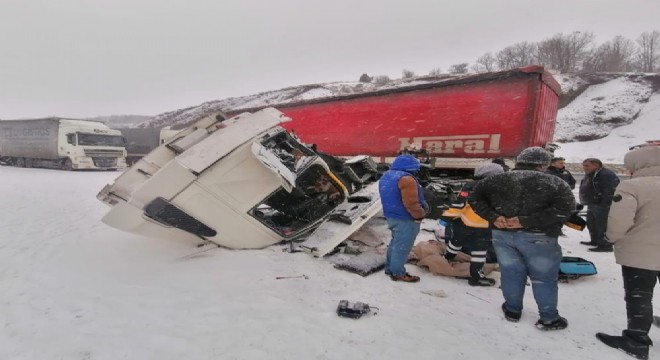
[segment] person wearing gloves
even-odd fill
[[[459,216],[451,220],[451,232],[445,257],[449,261],[453,261],[458,253],[462,251],[464,246],[469,249],[470,261],[470,277],[467,283],[472,286],[491,286],[495,285],[496,281],[485,276],[483,270],[486,261],[487,253],[491,244],[492,236],[492,231],[488,228],[488,224],[484,222],[484,227],[477,227],[480,225],[471,223],[468,219],[463,219]],[[458,207],[464,210],[467,205],[467,198],[479,181],[489,176],[505,172],[501,165],[494,163],[487,163],[477,167],[474,172],[474,181],[465,184],[459,193],[458,200],[458,204],[451,206],[454,208]],[[450,209],[445,214],[451,214],[454,209]]]
[[[531,279],[533,293],[540,317],[535,326],[542,330],[557,330],[566,328],[568,324],[567,320],[559,315],[557,308],[558,300],[558,276],[562,253],[558,240],[563,224],[575,209],[575,199],[568,184],[558,177],[543,173],[551,159],[551,154],[541,147],[530,147],[521,151],[516,160],[515,168],[511,171],[490,176],[478,182],[468,201],[474,211],[491,225],[493,242],[501,274],[501,288],[504,300],[501,308],[507,321],[517,322],[521,319],[527,276]]]
[[[425,200],[422,188],[416,176],[420,169],[420,161],[413,156],[406,153],[395,158],[390,169],[383,174],[379,181],[379,191],[384,215],[387,221],[392,237],[388,246],[385,265],[385,272],[393,281],[418,282],[420,278],[407,273],[404,266],[407,261],[414,242],[420,230],[420,225],[429,208]]]
[[[646,146],[628,152],[624,159],[625,167],[632,177],[619,185],[612,199],[612,205],[609,212],[606,240],[614,245],[614,253],[617,264],[621,265],[627,315],[627,326],[620,337],[597,332],[596,337],[608,346],[619,349],[638,359],[648,359],[649,346],[653,344],[648,334],[654,320],[652,301],[654,288],[660,277],[660,223],[657,218],[660,213],[660,146]]]

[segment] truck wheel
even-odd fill
[[[33,166],[33,159],[29,158],[26,158],[25,161],[25,167],[28,168],[32,168]]]
[[[62,165],[62,169],[64,170],[71,171],[73,170],[73,167],[71,159],[67,158],[63,161]]]
[[[16,166],[19,167],[25,167],[25,159],[23,158],[18,158],[16,161]]]

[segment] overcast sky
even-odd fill
[[[213,100],[304,84],[358,79],[362,73],[400,78],[403,68],[424,75],[434,68],[448,69],[450,65],[462,62],[473,63],[478,56],[521,41],[538,41],[560,32],[592,31],[600,44],[619,34],[634,40],[644,31],[660,30],[660,0],[462,0],[456,1],[428,0],[62,0],[0,0],[0,119],[51,116],[81,117],[117,114],[153,115]]]

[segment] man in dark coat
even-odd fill
[[[585,175],[581,182],[579,192],[580,203],[587,206],[587,227],[590,234],[590,241],[581,243],[585,245],[596,246],[588,250],[596,252],[613,252],[612,245],[605,240],[605,232],[607,228],[608,214],[616,188],[620,181],[617,175],[612,171],[603,167],[601,160],[594,158],[588,158],[583,161],[583,167]]]
[[[576,180],[572,175],[565,167],[565,159],[562,157],[554,157],[545,172],[549,174],[557,176],[566,181],[570,188],[574,189],[576,184]]]
[[[505,301],[502,306],[505,318],[516,323],[521,317],[527,277],[531,278],[533,293],[540,317],[536,324],[537,328],[544,330],[557,330],[566,328],[568,324],[567,320],[559,315],[557,308],[558,296],[558,275],[562,252],[557,240],[564,222],[575,210],[575,199],[567,183],[557,177],[542,173],[549,164],[552,156],[541,147],[532,147],[523,150],[517,158],[515,167],[512,171],[490,176],[480,181],[469,198],[469,202],[476,213],[488,222],[493,229],[492,233],[493,243],[501,272],[501,288]]]

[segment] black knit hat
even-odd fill
[[[540,147],[530,147],[521,151],[521,152],[516,159],[517,163],[521,164],[540,165],[545,166],[549,165],[552,157],[550,153],[544,149]]]

